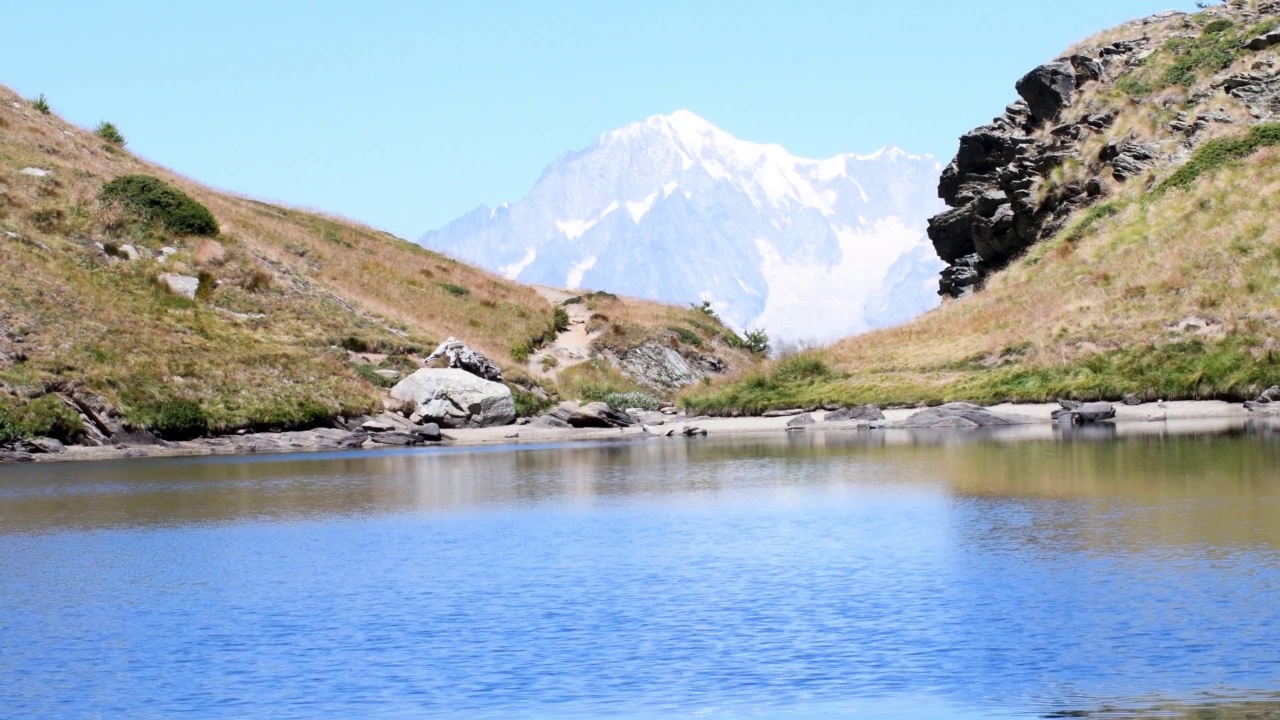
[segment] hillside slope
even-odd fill
[[[932,221],[935,246],[951,265],[943,274],[942,293],[961,297],[905,326],[845,340],[831,347],[782,360],[762,372],[686,397],[687,405],[711,411],[734,412],[784,406],[856,403],[911,404],[950,401],[1042,401],[1064,396],[1115,399],[1131,392],[1141,398],[1247,398],[1280,380],[1280,227],[1274,222],[1280,182],[1280,127],[1272,123],[1280,103],[1280,36],[1275,4],[1258,11],[1217,7],[1193,14],[1166,13],[1127,24],[1080,44],[1059,60],[1037,69],[1017,84],[1027,98],[961,140],[961,152],[943,176],[940,193],[954,209]]]
[[[528,352],[555,335],[556,312],[535,290],[355,223],[216,192],[133,156],[119,144],[71,124],[0,87],[0,444],[18,434],[74,435],[75,411],[97,408],[134,427],[189,426],[192,422],[215,431],[313,426],[339,415],[357,415],[377,408],[385,381],[374,368],[411,372],[444,337],[458,336],[498,361],[517,390],[537,388],[522,368]],[[105,183],[123,175],[152,175],[190,195],[212,212],[221,230],[213,237],[183,236],[156,222],[141,221],[98,197]],[[195,300],[172,293],[157,278],[166,272],[200,279]],[[668,333],[660,326],[639,332],[649,338]],[[693,310],[667,307],[662,312],[678,317]]]

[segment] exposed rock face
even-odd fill
[[[437,424],[445,428],[482,427],[512,425],[516,419],[514,400],[510,389],[505,385],[487,380],[460,369],[423,369],[417,371],[394,386],[389,393],[393,399],[415,403],[417,413],[423,421]]]
[[[1209,18],[1231,20],[1229,27],[1245,28],[1280,12],[1278,3],[1262,3],[1250,10],[1229,6],[1211,8],[1208,18],[1194,18],[1172,10],[1123,25],[1131,37],[1083,48],[1030,71],[1014,84],[1020,98],[990,123],[963,135],[956,155],[941,176],[938,193],[950,209],[930,219],[928,234],[940,258],[949,266],[940,273],[939,294],[956,298],[980,288],[988,275],[1004,267],[1033,244],[1058,234],[1075,212],[1105,198],[1114,182],[1130,182],[1183,160],[1211,134],[1200,132],[1214,123],[1239,122],[1221,109],[1219,91],[1243,103],[1255,122],[1280,117],[1280,65],[1274,57],[1258,56],[1250,72],[1224,70],[1186,90],[1186,98],[1173,100],[1158,93],[1108,87],[1142,67],[1155,53],[1178,54],[1172,46],[1204,37]],[[1141,106],[1146,117],[1177,111],[1175,119],[1152,132],[1160,142],[1137,136],[1138,130],[1111,132],[1122,102]],[[1280,31],[1271,31],[1240,42],[1251,51],[1264,51],[1280,43]],[[1066,166],[1086,169],[1080,181],[1063,180],[1059,169]],[[1107,142],[1101,146],[1090,139],[1106,134]]]
[[[628,377],[646,386],[662,390],[672,390],[692,384],[711,373],[723,372],[725,368],[723,361],[713,357],[701,357],[691,361],[672,348],[654,343],[647,343],[618,353],[614,359],[621,372]]]
[[[976,405],[965,403],[952,403],[925,409],[894,425],[898,428],[963,428],[1005,426],[1038,423],[1037,419],[1018,415],[996,413]]]
[[[423,362],[428,365],[438,359],[444,357],[448,359],[450,368],[463,370],[486,380],[497,382],[502,382],[502,372],[500,368],[481,352],[471,349],[463,342],[456,338],[450,337],[445,341],[429,356]]]

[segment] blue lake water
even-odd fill
[[[1013,442],[971,432],[914,436],[866,433],[326,455],[185,459],[0,467],[0,717],[81,718],[671,718],[811,718],[1280,717],[1280,436],[1258,428],[1249,432]]]

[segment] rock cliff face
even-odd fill
[[[1220,126],[1255,123],[1272,118],[1280,109],[1280,80],[1276,59],[1266,53],[1280,41],[1276,26],[1280,3],[1262,3],[1254,11],[1220,6],[1194,15],[1170,11],[1128,23],[1026,74],[1014,86],[1020,98],[990,123],[962,135],[957,154],[941,175],[938,194],[950,208],[929,220],[928,235],[945,267],[938,294],[957,298],[980,288],[988,275],[1002,268],[1032,245],[1060,233],[1077,211],[1102,200],[1124,182],[1152,181],[1186,159],[1197,146],[1220,133]]]

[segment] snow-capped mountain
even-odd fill
[[[483,206],[419,240],[425,246],[525,282],[572,288],[595,289],[677,303],[707,300],[726,321],[739,328],[765,327],[772,337],[784,339],[828,339],[907,319],[936,305],[936,277],[942,266],[925,235],[925,220],[943,209],[935,191],[941,167],[935,159],[890,148],[868,155],[839,155],[823,160],[797,159],[780,146],[742,142],[691,112],[677,110],[605,134],[586,149],[564,155],[545,170],[525,199],[493,209]]]

